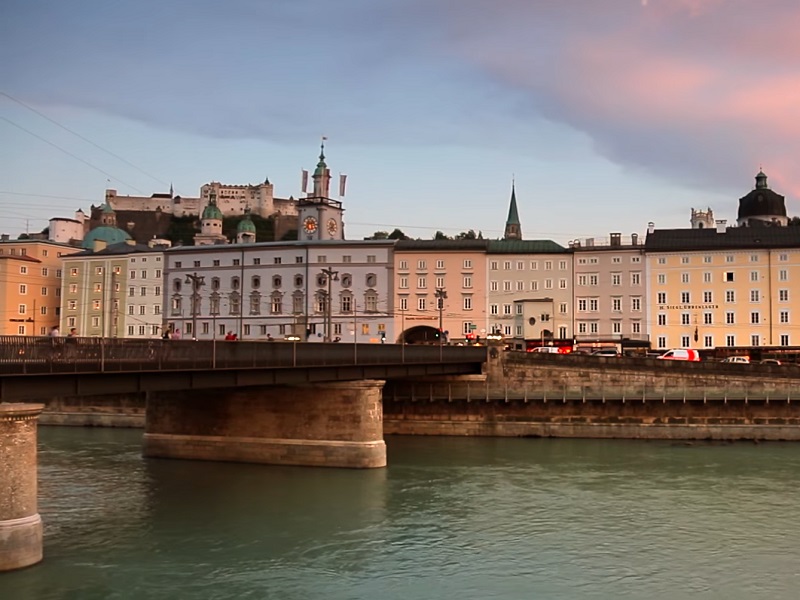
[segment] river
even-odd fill
[[[37,566],[0,575],[1,600],[67,599],[71,600],[168,598],[217,599],[343,600],[659,598],[794,599],[800,589],[800,443],[720,444],[590,440],[388,437],[388,469],[347,470],[145,459],[140,456],[141,430],[39,427],[40,509],[45,525],[45,560]]]

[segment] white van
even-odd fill
[[[530,352],[539,353],[552,353],[556,354],[560,353],[559,348],[552,346],[543,346],[539,347],[536,347],[530,350]]]
[[[674,360],[691,361],[695,362],[701,360],[698,350],[677,348],[679,349],[671,349],[656,358],[666,360]]]

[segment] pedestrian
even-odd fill
[[[60,331],[58,325],[56,325],[51,328],[49,333],[49,337],[54,338],[59,337],[60,335]]]
[[[68,337],[73,338],[78,337],[77,330],[75,327],[71,328],[69,332]]]
[[[175,329],[172,334],[170,339],[175,340],[180,340],[181,338],[181,334],[180,329]]]
[[[267,341],[272,342],[270,341],[274,341],[274,339],[269,332],[267,335]]]
[[[228,331],[224,339],[226,340],[224,341],[235,341],[236,337],[234,333],[232,331]]]
[[[167,340],[171,339],[170,330],[165,328],[162,335],[162,340]]]

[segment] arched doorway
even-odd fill
[[[416,344],[440,344],[439,329],[429,326],[422,325],[410,328],[401,333],[398,339],[397,343]]]

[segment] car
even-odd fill
[[[619,351],[615,348],[601,348],[591,352],[591,356],[619,357],[620,355]]]
[[[529,350],[529,352],[534,353],[551,353],[556,354],[560,353],[560,349],[558,347],[550,346],[542,346],[540,347],[536,347]]]
[[[782,364],[780,360],[772,358],[765,358],[767,359],[762,359],[759,364],[765,364],[780,365]]]
[[[750,358],[747,356],[730,356],[721,361],[724,363],[750,364]]]
[[[698,350],[678,348],[675,349],[671,349],[656,358],[658,359],[665,360],[675,360],[696,362],[701,360]]]

